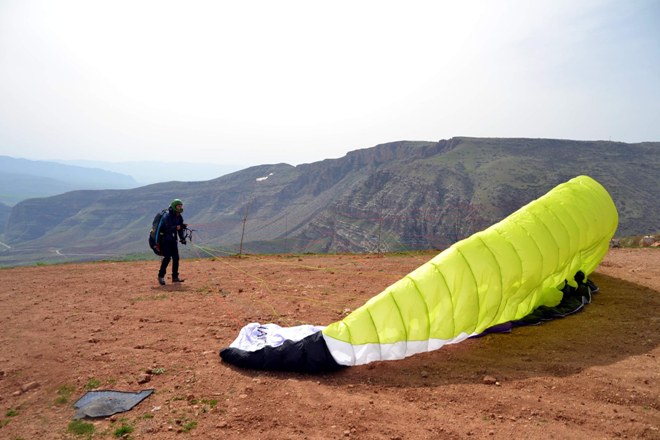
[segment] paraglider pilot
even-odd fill
[[[174,199],[163,217],[163,222],[161,228],[164,232],[162,238],[161,249],[163,257],[161,263],[158,275],[158,280],[160,285],[165,285],[165,276],[167,268],[172,259],[172,283],[184,282],[179,277],[179,264],[178,241],[185,245],[186,241],[184,233],[186,226],[183,222],[182,211],[183,213],[183,202],[179,199]]]

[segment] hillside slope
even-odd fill
[[[0,254],[0,264],[43,258],[55,251],[72,259],[97,259],[103,255],[121,255],[146,251],[146,236],[154,214],[176,197],[185,200],[185,221],[196,229],[197,242],[218,252],[235,253],[243,236],[245,252],[331,252],[442,248],[501,219],[558,184],[578,175],[587,174],[603,184],[615,201],[620,217],[618,236],[660,231],[660,206],[656,202],[660,197],[660,143],[627,144],[610,142],[586,142],[562,140],[454,138],[437,142],[396,142],[351,152],[342,158],[295,166],[280,164],[253,167],[205,182],[170,182],[126,190],[100,191],[76,191],[53,197],[28,200],[17,204],[10,213],[4,239],[13,249]]]

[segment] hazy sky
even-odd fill
[[[587,140],[660,141],[660,0],[589,0],[395,1],[331,0],[202,1],[0,0],[0,154],[33,159],[76,159],[114,161],[150,160],[223,163],[247,165],[282,162],[297,164],[342,156],[349,151],[395,140],[437,140],[460,136],[495,137],[537,137]]]

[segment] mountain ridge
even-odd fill
[[[371,252],[406,249],[442,248],[501,219],[558,184],[581,174],[588,174],[606,187],[615,201],[620,217],[619,234],[653,233],[659,230],[660,211],[657,207],[660,143],[627,144],[604,141],[578,141],[546,139],[458,137],[439,141],[398,141],[349,152],[344,157],[294,166],[286,164],[259,165],[202,182],[166,182],[127,190],[97,191],[76,191],[48,198],[22,201],[11,210],[3,239],[19,255],[21,249],[33,249],[30,259],[58,249],[65,254],[99,254],[108,251],[117,255],[144,254],[147,231],[154,214],[175,197],[184,200],[186,222],[198,230],[197,236],[203,246],[235,254],[242,238],[245,252]],[[0,265],[16,259],[9,250],[0,254]]]
[[[48,161],[40,161],[4,156],[0,156],[0,186],[3,190],[0,194],[0,202],[11,205],[30,198],[51,196],[79,189],[102,189],[109,188],[126,189],[140,186],[131,176],[98,168],[89,168],[64,164]]]

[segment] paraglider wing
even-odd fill
[[[617,227],[618,217],[614,203],[607,192],[598,182],[587,176],[579,176],[556,187],[543,196],[531,202],[498,223],[455,244],[386,289],[340,321],[330,324],[321,331],[323,338],[315,338],[316,343],[324,342],[334,362],[329,362],[330,367],[360,365],[375,361],[400,359],[419,353],[438,349],[447,344],[456,343],[501,324],[522,319],[541,306],[552,307],[561,303],[566,282],[575,284],[574,277],[578,271],[588,276],[600,263],[606,254],[612,237]],[[220,352],[224,360],[231,362],[229,355],[226,349]],[[297,371],[305,371],[304,360],[300,361]],[[249,362],[242,362],[242,366],[250,366]],[[320,370],[317,363],[313,371]]]

